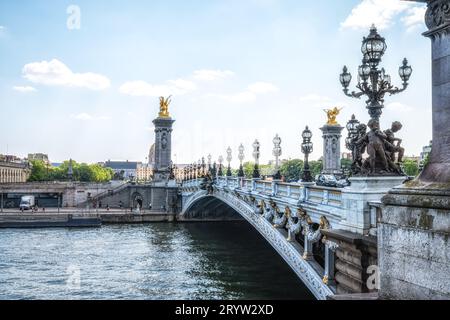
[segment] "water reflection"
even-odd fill
[[[105,226],[98,229],[74,229],[0,230],[0,298],[5,299],[313,299],[309,292],[281,258],[251,226],[244,222],[228,222],[224,223],[122,225]],[[70,286],[71,271],[74,266],[80,271],[80,285],[77,289]]]

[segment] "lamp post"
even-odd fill
[[[276,180],[281,180],[281,175],[279,165],[279,158],[282,154],[281,143],[282,141],[278,134],[277,133],[275,137],[273,140],[274,145],[273,154],[275,157],[275,173],[273,177]]]
[[[210,153],[207,157],[208,161],[208,172],[211,173],[212,169],[212,157]]]
[[[192,165],[193,171],[193,179],[197,179],[198,177],[197,163],[195,161]]]
[[[352,153],[352,161],[356,161],[355,143],[358,133],[358,127],[360,123],[356,118],[354,114],[353,114],[351,118],[348,122],[346,126],[348,133],[348,135],[345,141],[346,145],[346,146]]]
[[[340,76],[340,81],[343,87],[343,91],[347,96],[360,99],[365,94],[368,98],[366,107],[371,118],[378,121],[383,109],[384,97],[387,94],[393,95],[404,91],[408,86],[408,81],[412,73],[412,68],[408,64],[406,57],[399,69],[399,75],[402,81],[402,88],[394,87],[391,83],[391,77],[385,72],[384,68],[379,69],[378,67],[382,57],[387,49],[385,39],[379,35],[375,26],[373,25],[368,36],[363,38],[361,50],[363,55],[362,63],[358,69],[358,83],[356,86],[358,92],[354,91],[350,93],[348,88],[352,79],[352,75],[348,72],[348,68],[344,65],[343,72]]]
[[[202,164],[201,162],[202,172],[202,176],[205,177],[206,175],[206,166],[205,159],[203,156],[201,160]]]
[[[223,176],[222,163],[223,165],[224,159],[222,155],[220,156],[219,156],[218,160],[219,166],[218,171],[218,175],[219,177]]]
[[[313,178],[311,175],[308,158],[309,158],[309,154],[312,153],[313,149],[313,144],[311,141],[312,136],[312,132],[309,129],[307,125],[306,127],[302,134],[303,141],[301,147],[302,147],[302,151],[305,155],[304,164],[304,169],[302,175],[302,181],[305,182],[313,182]]]
[[[255,160],[255,163],[253,173],[253,178],[255,179],[259,179],[260,177],[259,163],[260,151],[260,144],[257,139],[255,141],[253,144],[253,156]]]
[[[228,147],[227,152],[227,157],[226,159],[228,163],[228,166],[226,175],[227,177],[231,177],[232,176],[231,167],[232,155],[232,151],[231,147]]]
[[[244,153],[245,149],[242,143],[239,147],[239,151],[238,158],[240,162],[240,165],[238,173],[238,177],[243,177],[245,176],[243,168],[243,161],[245,157]]]

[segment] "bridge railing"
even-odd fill
[[[217,177],[217,184],[219,186],[226,187],[232,189],[239,189],[251,192],[256,192],[263,195],[286,198],[300,201],[336,207],[342,207],[343,203],[342,198],[342,189],[311,185],[304,185],[300,183],[287,183],[276,181],[249,179],[234,177]],[[200,185],[202,179],[196,179],[182,182],[182,187],[196,187]]]

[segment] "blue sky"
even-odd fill
[[[45,152],[55,162],[70,158],[88,162],[123,159],[144,161],[154,137],[151,121],[158,115],[158,95],[174,94],[170,112],[176,120],[173,141],[174,159],[180,163],[190,162],[210,153],[216,158],[232,146],[236,165],[237,147],[242,142],[246,148],[247,160],[251,155],[251,144],[256,138],[261,142],[262,162],[272,159],[272,138],[278,133],[282,139],[283,158],[300,158],[300,133],[307,124],[313,129],[315,148],[313,158],[321,157],[322,145],[320,128],[326,121],[325,108],[344,107],[339,119],[344,125],[353,112],[362,122],[369,119],[362,100],[349,99],[343,95],[338,77],[343,65],[347,64],[356,80],[356,70],[361,59],[360,44],[372,22],[377,24],[388,45],[383,64],[395,83],[400,84],[397,71],[403,57],[407,56],[414,70],[409,90],[397,96],[387,97],[382,122],[384,129],[394,120],[403,121],[404,127],[400,134],[409,155],[418,155],[431,138],[431,114],[430,43],[420,34],[426,29],[423,21],[424,5],[394,0],[323,0],[313,1],[291,0],[257,0],[71,1],[32,0],[14,1],[0,0],[0,152],[25,156],[30,152]],[[80,29],[67,28],[75,21],[70,5],[76,5],[80,12]]]

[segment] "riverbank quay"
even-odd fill
[[[0,215],[0,228],[37,228],[60,227],[72,227],[76,228],[83,227],[99,227],[103,224],[122,224],[145,223],[170,222],[175,221],[175,214],[170,214],[161,212],[147,211],[115,210],[97,210],[93,209],[89,210],[85,210],[65,208],[60,210],[54,209],[50,209],[43,211],[34,212],[30,211],[10,210],[4,210]]]

